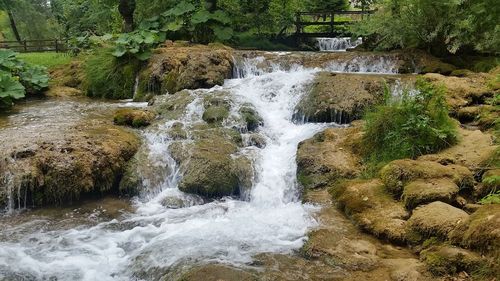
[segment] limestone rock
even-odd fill
[[[331,191],[339,206],[349,216],[362,228],[380,238],[387,239],[393,242],[402,243],[407,241],[406,230],[406,221],[408,213],[402,204],[394,200],[390,195],[385,193],[383,184],[378,180],[362,181],[356,180],[354,181],[348,181],[339,185],[332,187]]]
[[[438,275],[456,274],[464,271],[471,273],[479,268],[484,262],[481,256],[473,252],[453,246],[441,245],[443,246],[434,246],[421,252],[420,255],[422,259],[426,264],[428,268],[433,274]]]
[[[411,182],[405,186],[403,191],[402,198],[405,204],[408,209],[412,209],[418,206],[418,205],[430,203],[435,201],[439,201],[444,202],[449,204],[453,202],[458,194],[459,188],[454,182],[448,179],[429,179],[427,180],[418,180]]]
[[[357,126],[349,128],[333,128],[327,129],[308,140],[301,142],[298,147],[297,158],[297,162],[298,168],[297,172],[299,181],[304,188],[318,188],[326,186],[331,182],[340,179],[353,178],[359,174],[361,157],[352,152],[351,144],[354,140],[361,137],[361,132],[359,124]]]
[[[416,208],[408,221],[408,225],[410,229],[426,237],[436,236],[444,238],[447,238],[449,233],[466,222],[469,217],[467,213],[462,210],[442,202],[437,201],[426,205]]]
[[[474,181],[472,173],[465,167],[457,165],[443,165],[437,162],[420,160],[403,159],[392,161],[381,170],[381,178],[384,183],[387,190],[396,195],[402,194],[404,187],[410,182],[418,179],[422,180],[437,179],[449,179],[459,187],[463,188],[472,186]]]
[[[155,113],[151,111],[135,109],[118,109],[114,115],[113,120],[116,125],[124,125],[133,127],[137,128],[147,126],[151,124],[155,117]]]

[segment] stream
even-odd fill
[[[329,127],[340,126],[335,123],[299,123],[292,121],[295,108],[319,69],[295,65],[285,68],[275,65],[269,69],[258,68],[263,58],[244,58],[236,63],[234,78],[226,80],[224,84],[211,89],[189,91],[194,98],[181,118],[174,120],[189,128],[201,122],[203,111],[202,100],[205,95],[222,90],[230,92],[235,108],[250,103],[264,120],[258,132],[268,144],[264,147],[248,146],[237,152],[249,156],[254,162],[254,177],[251,189],[240,198],[228,197],[213,201],[205,201],[197,196],[185,194],[177,188],[182,173],[170,154],[170,145],[175,141],[162,133],[173,125],[175,121],[166,121],[144,130],[142,134],[148,153],[145,164],[160,167],[166,176],[162,181],[153,183],[129,205],[111,200],[111,205],[121,210],[110,211],[87,205],[50,212],[35,211],[0,218],[0,280],[100,280],[104,281],[133,280],[158,280],[168,272],[184,270],[185,266],[213,262],[242,266],[251,264],[254,256],[261,253],[275,253],[290,254],[301,248],[305,241],[307,233],[319,224],[314,215],[320,207],[301,203],[301,192],[296,180],[296,153],[298,143]],[[99,104],[75,105],[73,101],[63,104],[52,101],[31,107],[32,112],[13,113],[36,116],[37,110],[54,113],[44,119],[43,124],[59,122],[59,115],[76,116],[116,106],[116,104]],[[394,73],[392,63],[382,60],[373,65],[361,60],[357,62],[332,64],[328,71],[347,72]],[[34,117],[16,125],[0,123],[2,134],[9,134],[23,126],[33,126],[40,133],[45,130],[34,125],[42,120]],[[181,202],[179,208],[165,207],[165,199]],[[224,126],[234,127],[230,120]],[[65,122],[72,123],[73,118],[66,118]]]

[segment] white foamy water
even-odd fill
[[[68,230],[46,230],[35,228],[30,224],[21,225],[10,231],[14,233],[11,238],[0,242],[0,280],[156,280],[170,268],[178,264],[202,261],[219,261],[238,264],[251,262],[253,255],[264,252],[287,253],[303,246],[307,232],[317,224],[311,215],[315,208],[301,203],[296,180],[296,151],[298,143],[324,129],[329,124],[296,124],[292,122],[293,111],[304,91],[304,87],[311,82],[316,71],[297,68],[287,71],[275,70],[270,73],[260,73],[251,63],[239,70],[240,78],[229,80],[220,88],[230,92],[236,104],[251,103],[263,118],[264,124],[258,131],[268,141],[264,149],[249,149],[255,160],[255,179],[247,201],[229,198],[203,204],[203,200],[199,197],[182,193],[176,186],[180,177],[179,168],[169,153],[169,146],[172,141],[161,132],[173,125],[172,121],[162,123],[160,130],[151,130],[145,133],[145,142],[148,147],[150,164],[164,170],[164,179],[159,186],[150,186],[150,195],[136,202],[136,211],[119,220],[114,220],[89,227],[83,226]],[[178,120],[188,127],[201,120],[203,95],[213,90],[198,90],[190,92],[194,98],[183,117]],[[162,203],[167,198],[179,198],[185,206],[177,209],[168,208]]]
[[[333,52],[344,52],[350,49],[354,49],[355,48],[363,43],[362,38],[358,38],[355,40],[353,40],[349,37],[341,37],[337,38],[316,38],[320,51]]]

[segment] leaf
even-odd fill
[[[211,17],[211,14],[206,10],[200,10],[193,14],[193,15],[191,19],[191,23],[195,25],[198,24],[202,23],[206,23]]]
[[[144,43],[147,44],[152,44],[157,41],[157,37],[158,38],[154,33],[147,33],[146,35],[145,33],[144,39]]]
[[[144,61],[148,60],[152,55],[152,54],[151,50],[147,49],[149,50],[146,50],[140,53],[136,54],[136,56],[139,60]]]
[[[162,29],[162,31],[176,31],[180,30],[183,26],[184,24],[183,20],[179,19],[176,20],[172,22],[166,23],[166,24]]]
[[[173,8],[162,14],[162,15],[166,17],[173,16],[180,16],[186,14],[195,10],[195,6],[189,2],[183,1],[181,2]]]
[[[211,19],[212,19],[219,22],[223,24],[228,24],[231,22],[230,18],[224,11],[218,10],[211,14]]]
[[[225,41],[231,39],[233,35],[233,29],[228,27],[216,27],[212,30],[214,30],[214,33],[218,40]]]
[[[113,49],[112,55],[116,57],[122,57],[127,51],[128,50],[124,47],[126,46],[121,45],[117,45],[114,50]]]
[[[25,97],[25,89],[23,85],[18,81],[13,78],[10,73],[5,72],[0,74],[0,98],[4,99],[8,99],[10,98],[15,99],[19,99]]]
[[[101,36],[101,38],[103,41],[107,41],[113,38],[113,35],[111,34],[105,34]]]

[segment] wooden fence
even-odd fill
[[[46,39],[42,40],[34,40],[12,41],[0,41],[0,48],[8,49],[19,52],[63,52],[67,51],[68,47],[68,40],[64,39]]]
[[[371,10],[367,11],[339,11],[317,12],[298,12],[296,15],[295,27],[296,25],[296,36],[301,37],[335,37],[338,35],[336,31],[336,26],[346,26],[358,21],[362,20],[365,16],[369,16],[375,12],[375,10]],[[328,26],[327,31],[317,32],[306,32],[304,28],[309,26]]]

